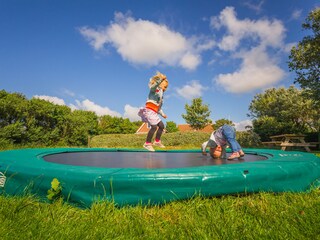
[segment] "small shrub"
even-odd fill
[[[61,187],[60,183],[57,178],[54,178],[51,183],[51,189],[48,190],[47,198],[51,201],[54,201],[58,199],[62,198],[62,185]]]

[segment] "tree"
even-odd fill
[[[68,117],[71,113],[71,109],[66,106],[61,106],[42,99],[32,98],[29,102],[25,120],[25,125],[27,133],[27,138],[29,142],[33,142],[40,143],[46,145],[53,145],[61,140],[61,139],[66,137],[68,122],[67,121]]]
[[[2,127],[19,122],[23,121],[28,107],[28,102],[27,98],[23,95],[19,93],[9,93],[4,90],[0,90],[0,127]]]
[[[135,133],[141,124],[139,121],[140,125],[137,125],[137,122],[132,122],[127,118],[117,117],[113,117],[109,115],[105,115],[99,118],[99,125],[100,133],[103,134],[124,134]]]
[[[168,133],[171,133],[179,131],[179,130],[175,122],[171,121],[167,121],[166,124],[166,129]]]
[[[197,130],[202,129],[206,126],[212,122],[209,118],[211,112],[209,109],[208,105],[204,104],[202,104],[202,99],[200,98],[196,98],[192,100],[192,104],[190,106],[187,104],[185,105],[186,113],[181,115],[192,128]]]
[[[320,102],[320,8],[316,8],[315,10],[311,11],[306,19],[306,23],[303,23],[302,28],[307,30],[311,30],[312,35],[304,37],[298,44],[291,49],[291,53],[289,57],[289,67],[290,71],[294,71],[297,75],[294,83],[299,83],[301,87],[306,90],[305,92],[314,100],[317,106]]]
[[[20,143],[24,141],[26,131],[24,123],[28,106],[28,101],[25,96],[19,93],[9,93],[4,90],[0,90],[0,138],[7,142],[16,143]]]
[[[216,129],[217,129],[225,124],[233,126],[235,126],[235,125],[231,120],[225,119],[224,118],[222,119],[216,120],[214,124],[213,123],[213,128]]]
[[[304,98],[304,90],[299,90],[292,86],[287,89],[285,88],[272,88],[267,90],[263,93],[255,95],[249,107],[250,113],[247,115],[253,119],[253,123],[254,131],[260,135],[262,141],[268,140],[269,136],[286,133],[296,133],[315,132],[319,130],[320,120],[319,121],[320,108],[314,108],[312,100]]]
[[[69,132],[68,133],[68,140],[67,138],[69,144],[76,146],[86,145],[88,140],[88,136],[89,134],[94,135],[98,132],[98,119],[97,115],[93,112],[92,111],[78,110],[74,110],[70,115],[67,123]]]
[[[80,110],[76,110],[72,112],[70,108],[66,106],[62,106],[40,99],[32,98],[34,99],[29,100],[23,95],[19,93],[9,93],[4,90],[0,90],[0,144],[8,145],[9,144],[33,144],[49,146],[57,144],[69,144],[78,146],[87,144],[88,134],[98,134],[98,118],[94,112]]]

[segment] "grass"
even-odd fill
[[[0,197],[0,225],[1,239],[320,239],[320,190],[314,190],[309,193],[288,193],[280,194],[262,193],[244,196],[225,196],[218,198],[206,198],[196,197],[187,201],[174,202],[161,206],[142,206],[117,208],[111,203],[96,203],[89,209],[79,209],[59,201],[52,204],[41,203],[31,196],[21,197]]]
[[[188,200],[172,202],[159,206],[130,206],[119,208],[112,203],[106,202],[95,203],[88,209],[77,208],[65,202],[57,201],[51,204],[42,202],[34,196],[27,195],[23,197],[10,197],[0,193],[0,239],[53,239],[167,239],[316,239],[320,239],[320,188],[304,193],[284,193],[280,194],[266,193],[261,193],[236,196],[228,196],[205,198],[198,196]],[[92,139],[91,147],[125,147],[140,148],[145,138],[145,135],[138,136],[126,135],[103,135]],[[169,148],[199,148],[199,142],[205,141],[209,134],[197,134],[191,133],[183,136],[165,134],[163,139]]]

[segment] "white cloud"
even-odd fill
[[[227,92],[236,93],[243,93],[262,88],[267,87],[271,85],[280,81],[284,77],[285,73],[282,69],[278,67],[274,61],[268,55],[262,47],[258,47],[238,55],[237,57],[241,58],[243,61],[239,70],[235,72],[226,74],[219,74],[215,81],[219,85],[223,87]]]
[[[114,21],[110,25],[97,29],[86,27],[81,27],[79,30],[82,35],[88,40],[90,45],[97,51],[103,50],[104,46],[110,46],[114,47],[124,60],[134,64],[141,64],[151,66],[156,66],[160,64],[165,64],[171,66],[181,66],[189,70],[195,69],[201,62],[199,52],[206,50],[213,46],[213,42],[197,38],[188,39],[181,34],[170,30],[167,26],[158,24],[150,21],[140,19],[136,20],[131,17],[120,13],[116,13]]]
[[[264,1],[263,0],[261,1],[257,4],[255,4],[249,1],[245,1],[243,4],[248,7],[248,8],[254,10],[258,15],[262,10],[262,6],[264,3]]]
[[[124,108],[125,112],[124,113],[124,118],[128,118],[131,121],[138,121],[142,119],[138,116],[138,114],[139,108],[137,107],[132,107],[131,105],[127,104],[126,104]]]
[[[219,30],[222,26],[221,22],[218,16],[212,16],[210,19],[210,26],[214,29]]]
[[[108,107],[102,107],[87,99],[82,101],[76,100],[76,105],[71,104],[70,107],[72,109],[78,109],[82,110],[91,111],[95,112],[98,116],[108,115],[116,117],[121,117],[121,114],[115,111],[110,110]]]
[[[245,131],[248,130],[244,127],[248,126],[252,126],[252,121],[250,120],[243,120],[243,121],[236,123],[235,122],[235,127],[237,131]]]
[[[196,47],[196,51],[198,52],[202,52],[203,51],[212,49],[216,44],[216,42],[214,40],[210,39],[206,40],[205,38],[203,41],[203,43],[199,43]]]
[[[291,17],[291,19],[297,20],[298,19],[301,17],[302,11],[301,9],[297,10],[297,9],[293,11]]]
[[[283,46],[283,51],[287,53],[290,53],[291,49],[298,44],[294,42],[295,43],[288,43]]]
[[[34,95],[33,98],[35,98],[45,100],[52,103],[59,105],[65,105],[65,104],[64,100],[57,97],[42,95]]]
[[[89,43],[95,50],[99,50],[103,49],[104,44],[108,42],[108,35],[106,34],[106,30],[108,29],[101,29],[97,31],[93,29],[91,29],[87,27],[82,27],[81,29],[80,27],[80,32],[86,39]]]
[[[201,61],[201,57],[199,55],[195,55],[190,53],[186,53],[181,59],[180,61],[180,65],[185,68],[190,70],[194,70],[200,63]]]
[[[91,111],[95,112],[98,116],[108,115],[116,117],[122,117],[121,114],[115,111],[111,110],[107,107],[103,107],[87,99],[82,101],[76,100],[75,99],[76,104],[69,104],[68,107],[70,107],[72,111],[73,110],[82,110]],[[130,105],[126,105],[125,108],[124,118],[128,118],[132,121],[135,121],[140,120],[139,116],[135,117],[134,115],[134,111],[136,116],[139,109],[137,108],[131,107]],[[41,95],[34,95],[33,98],[35,98],[45,100],[58,105],[66,105],[64,100],[57,97]]]
[[[277,60],[274,55],[268,54],[268,50],[286,52],[289,46],[284,43],[285,29],[281,21],[275,19],[273,20],[264,19],[254,20],[247,19],[241,20],[237,18],[236,13],[233,7],[226,7],[219,15],[211,18],[211,26],[214,28],[225,28],[226,33],[218,44],[220,50],[224,51],[231,54],[231,58],[236,58],[241,60],[239,67],[235,72],[220,74],[214,79],[217,84],[224,88],[227,92],[236,93],[243,93],[258,89],[265,88],[281,81],[285,74],[281,68],[277,66]]]
[[[216,29],[218,28],[225,27],[228,33],[224,36],[219,44],[220,49],[227,51],[234,51],[240,45],[240,41],[245,39],[250,40],[257,43],[257,45],[276,47],[280,47],[283,43],[283,41],[285,34],[285,29],[281,21],[277,20],[268,20],[264,19],[255,21],[248,19],[241,20],[237,19],[236,13],[233,7],[226,7],[220,14],[218,17],[215,16],[211,18],[211,26]]]
[[[203,86],[197,81],[191,81],[190,84],[188,84],[179,89],[176,89],[177,93],[184,98],[188,99],[189,100],[193,100],[191,99],[197,98],[202,96],[203,91],[207,89],[208,88]]]
[[[75,95],[75,93],[67,89],[65,89],[61,90],[64,91],[62,92],[68,96],[74,97]]]

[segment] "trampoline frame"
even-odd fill
[[[320,186],[320,158],[312,154],[303,152],[285,152],[280,150],[262,149],[244,149],[246,154],[256,154],[269,157],[262,161],[234,164],[178,168],[145,169],[137,168],[104,168],[68,165],[53,163],[44,161],[43,157],[47,155],[67,152],[114,151],[144,152],[148,154],[145,150],[133,149],[119,149],[113,148],[109,149],[93,148],[52,148],[50,149],[32,149],[12,150],[0,152],[0,172],[4,174],[6,181],[3,187],[0,186],[0,193],[12,195],[21,195],[29,192],[45,199],[53,179],[57,178],[61,184],[63,198],[69,202],[88,207],[95,201],[105,200],[114,202],[117,206],[132,205],[161,204],[176,200],[188,199],[196,195],[207,196],[218,196],[228,194],[250,193],[263,191],[268,192],[302,192]],[[201,150],[170,150],[164,152],[193,152],[201,154]]]

